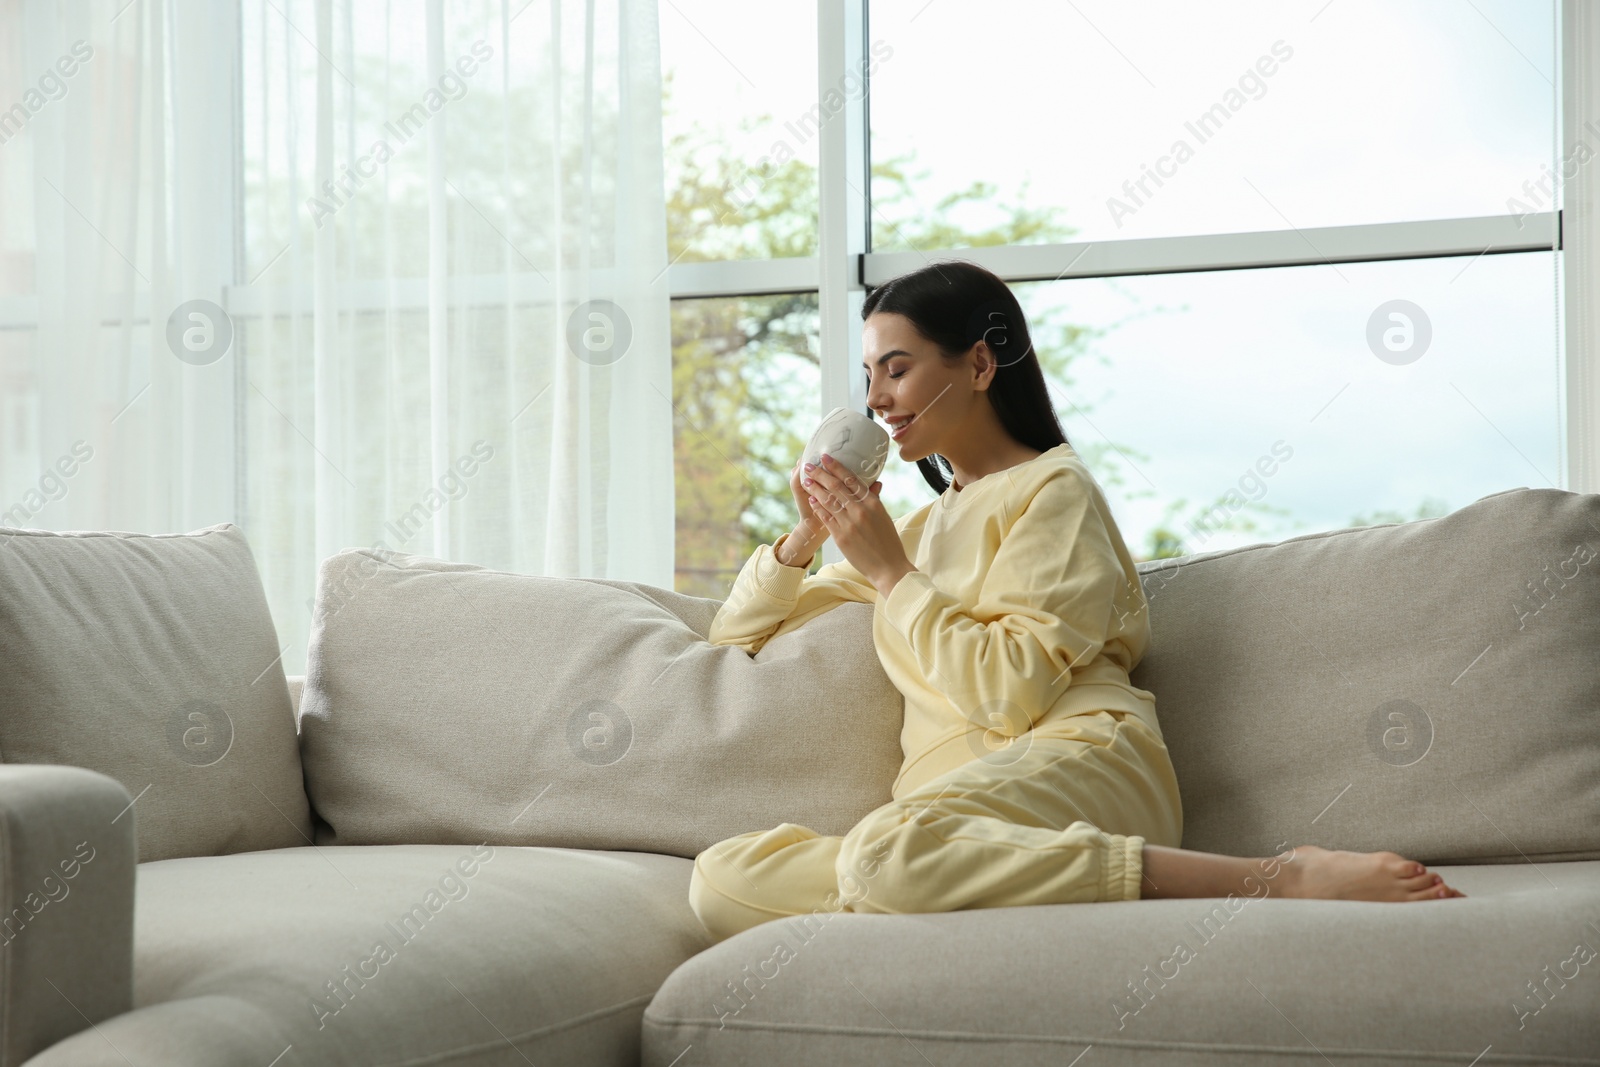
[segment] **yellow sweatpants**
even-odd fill
[[[690,883],[690,906],[718,941],[773,918],[820,912],[919,913],[1023,905],[1140,899],[1143,844],[1179,846],[1183,819],[1177,782],[1165,745],[1157,734],[1130,714],[1104,711],[1064,719],[1014,739],[1009,745],[943,774],[868,814],[844,836],[823,836],[796,823],[735,835],[698,854]]]

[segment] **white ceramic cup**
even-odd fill
[[[845,407],[835,407],[823,420],[811,438],[803,455],[802,462],[820,466],[823,452],[848,468],[860,481],[863,488],[868,488],[875,481],[885,465],[891,442],[890,434],[874,420],[861,412]]]

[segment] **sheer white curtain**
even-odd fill
[[[58,529],[181,530],[233,518],[235,410],[230,366],[183,363],[164,348],[165,311],[191,298],[223,301],[234,254],[230,209],[232,167],[214,157],[229,137],[230,56],[210,42],[233,35],[234,15],[227,5],[185,5],[181,21],[162,4],[121,12],[113,5],[3,0],[0,34],[0,349],[0,525]],[[186,67],[171,60],[180,48],[194,57]]]
[[[1,101],[18,99],[81,40],[91,54],[0,148],[0,247],[3,251],[0,466],[10,506],[80,439],[91,449],[56,499],[0,517],[0,525],[166,532],[235,520],[251,538],[292,674],[303,668],[317,562],[342,547],[373,546],[532,573],[673,583],[673,414],[662,168],[660,64],[655,0],[248,0],[238,4],[160,0],[87,4],[0,0],[7,25]]]

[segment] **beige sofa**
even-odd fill
[[[1233,896],[900,915],[828,911],[770,922],[713,945],[686,903],[693,855],[724,836],[788,821],[836,834],[886,800],[898,759],[899,701],[871,650],[871,605],[845,604],[750,655],[704,641],[718,602],[628,582],[534,577],[369,550],[340,552],[322,564],[306,677],[285,679],[254,559],[236,526],[165,536],[0,530],[0,923],[0,1067],[552,1064],[1600,1064],[1600,496],[1521,488],[1488,496],[1443,518],[1326,533],[1141,565],[1154,641],[1133,682],[1152,691],[1183,791],[1186,847],[1265,857],[1293,844],[1399,852],[1432,865],[1468,897],[1409,905],[1282,899],[1265,880]]]

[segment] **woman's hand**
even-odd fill
[[[898,532],[879,499],[882,482],[877,480],[864,490],[854,474],[825,453],[822,466],[803,472],[801,484],[809,492],[808,501],[816,518],[832,537],[847,560],[885,595],[904,573],[915,569],[906,555]]]
[[[809,476],[809,472],[802,472],[803,457],[798,459],[791,473],[790,485],[799,513],[799,523],[805,524],[820,537],[826,538],[827,532],[821,519],[815,515],[814,510],[808,500],[811,491],[802,484],[802,476]]]

